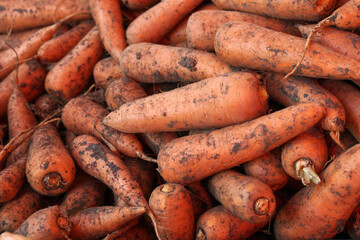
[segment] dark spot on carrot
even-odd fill
[[[49,162],[47,160],[43,166],[43,169],[46,170],[48,168],[49,164]]]
[[[14,12],[24,13],[27,12],[27,9],[13,9]]]
[[[241,150],[248,149],[249,147],[249,145],[248,144],[244,144],[244,147],[243,144],[241,142],[240,143],[236,143],[234,144],[232,149],[230,155],[232,154],[236,154],[237,152]]]
[[[167,115],[165,111],[162,115],[166,117]]]
[[[137,52],[136,54],[136,58],[137,60],[141,59],[142,55],[140,52]]]
[[[168,125],[169,128],[173,128],[176,123],[177,125],[178,121],[170,121],[170,123]]]
[[[0,5],[0,11],[4,11],[5,9],[6,8]]]
[[[178,63],[182,66],[186,68],[191,72],[193,72],[197,70],[198,69],[194,66],[196,66],[197,62],[194,58],[186,57],[182,57]]]

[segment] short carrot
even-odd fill
[[[120,68],[119,63],[117,60],[112,57],[107,57],[98,61],[95,65],[93,71],[93,75],[95,83],[97,88],[105,89],[108,82],[112,79],[117,79],[123,77],[124,75]]]
[[[158,171],[166,181],[187,184],[201,180],[218,172],[231,168],[260,156],[277,147],[313,126],[324,117],[325,110],[323,106],[316,103],[302,103],[258,118],[251,121],[204,133],[181,137],[170,142],[163,147],[160,151],[157,159],[158,165]]]

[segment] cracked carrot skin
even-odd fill
[[[321,104],[315,103],[302,103],[244,123],[204,133],[181,137],[170,142],[163,147],[160,151],[157,159],[158,163],[158,171],[165,180],[165,181],[186,184],[199,181],[218,172],[231,168],[260,156],[269,151],[283,144],[289,140],[313,126],[323,118],[325,113],[325,109]]]
[[[206,129],[219,127],[223,127],[251,120],[266,114],[268,96],[265,89],[262,85],[258,76],[247,72],[238,72],[207,79],[194,83],[166,92],[153,95],[130,102],[122,105],[108,115],[103,119],[103,123],[111,127],[120,131],[131,133],[166,132],[182,131],[194,129]],[[251,104],[252,108],[248,108]]]
[[[123,51],[120,63],[120,68],[124,75],[139,82],[148,83],[173,82],[196,82],[204,79],[229,73],[230,73],[239,69],[230,66],[218,58],[215,54],[193,49],[180,47],[167,46],[149,43],[140,43],[130,45]]]
[[[214,3],[219,7],[226,10],[236,10],[244,12],[248,12],[256,14],[269,16],[274,18],[287,19],[293,19],[309,21],[318,21],[330,15],[335,6],[336,2],[335,0],[331,0],[313,1],[315,0],[307,1],[275,0],[269,2],[258,0],[251,0],[246,2],[239,0],[213,0]]]

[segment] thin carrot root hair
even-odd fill
[[[8,46],[7,41],[9,38],[12,32],[14,23],[15,22],[15,18],[13,18],[13,20],[9,30],[7,33],[7,35],[4,41],[0,46],[0,49],[2,49],[6,43]]]
[[[136,152],[137,157],[138,157],[143,160],[150,162],[157,163],[157,160],[148,156],[145,154],[139,151]]]
[[[89,88],[83,95],[83,96],[87,96],[95,87],[96,89],[96,85],[94,84],[92,84]]]

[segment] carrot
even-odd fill
[[[5,50],[10,48],[9,46],[5,44],[5,40],[10,46],[14,47],[18,46],[27,38],[32,34],[39,30],[39,28],[34,28],[29,30],[13,33],[11,32],[10,31],[10,29],[9,29],[8,33],[0,35],[0,51]],[[10,34],[9,36],[9,32],[10,32]]]
[[[105,89],[109,80],[123,77],[124,75],[120,68],[119,63],[119,62],[112,57],[108,57],[100,60],[95,64],[93,71],[93,75],[95,83],[97,88],[100,88]]]
[[[236,11],[214,10],[204,10],[193,13],[189,19],[186,30],[186,39],[189,47],[198,49],[206,51],[214,51],[214,41],[215,35],[218,29],[223,25],[228,22],[233,21],[243,21],[251,23],[267,28],[280,32],[286,33],[298,36],[301,36],[298,30],[291,24],[285,21],[262,16],[249,13]]]
[[[25,181],[25,175],[26,157],[21,157],[18,161],[7,167],[1,171],[0,172],[0,183],[1,181],[0,190],[0,203],[9,201],[10,200],[14,198],[18,192],[22,187]]]
[[[4,79],[0,83],[0,118],[6,116],[9,99],[14,88],[13,80],[14,80],[16,74],[17,74],[18,82],[19,87],[23,93],[27,101],[30,102],[40,96],[44,91],[44,83],[46,75],[46,69],[39,62],[35,60],[30,61],[26,62],[19,65],[18,70],[14,70]]]
[[[221,205],[219,205],[205,212],[198,220],[196,224],[196,240],[213,240],[242,239],[246,239],[252,235],[266,225],[266,222],[262,223],[250,223],[245,221],[233,214],[227,210]]]
[[[104,205],[105,201],[105,192],[106,188],[104,184],[81,171],[78,171],[74,182],[69,190],[67,191],[61,204],[59,205],[61,212],[68,216],[69,216],[90,207],[96,207]]]
[[[60,109],[61,105],[60,101],[58,99],[47,93],[44,93],[35,100],[34,104],[30,105],[35,115],[41,120],[43,120],[52,115],[56,110]]]
[[[294,195],[278,213],[275,219],[274,227],[275,237],[280,240],[285,239],[328,239],[332,238],[338,233],[344,230],[345,226],[347,220],[358,203],[360,197],[359,184],[353,184],[360,180],[360,175],[358,170],[360,166],[359,158],[360,150],[360,145],[357,144],[342,154],[329,164],[320,176],[322,180],[319,184],[310,186],[302,189]]]
[[[149,201],[149,205],[155,216],[156,222],[156,228],[159,239],[194,239],[195,227],[194,213],[193,212],[190,195],[182,185],[173,183],[166,183],[155,188],[151,194]]]
[[[355,87],[345,82],[341,81],[336,81],[326,80],[324,81],[320,81],[320,83],[323,87],[329,91],[337,97],[343,105],[346,113],[346,122],[345,126],[357,140],[360,141],[360,113],[357,106],[360,104],[360,99],[359,95],[360,91]]]
[[[93,27],[93,29],[89,31],[75,47],[52,68],[47,75],[45,82],[45,88],[48,93],[64,101],[79,95],[85,88],[89,82],[92,75],[92,71],[94,66],[101,57],[103,52],[103,48],[97,27]]]
[[[353,239],[359,239],[360,237],[360,227],[359,223],[360,219],[360,204],[358,204],[353,211],[346,223],[346,231],[352,240]]]
[[[123,52],[120,62],[120,67],[123,73],[128,77],[140,82],[147,83],[174,82],[180,82],[182,81],[193,82],[235,71],[236,69],[223,62],[212,53],[208,53],[203,51],[186,48],[174,47],[148,43],[139,43],[128,46]]]
[[[105,142],[109,142],[116,150],[121,152],[130,157],[139,157],[143,159],[148,159],[148,157],[143,153],[142,146],[137,137],[133,134],[128,134],[117,131],[103,124],[100,119],[108,114],[108,111],[102,106],[93,102],[89,99],[82,97],[77,97],[72,99],[67,103],[65,105],[62,112],[62,121],[67,130],[71,131],[78,135],[85,134],[90,134],[100,139],[105,139]],[[74,116],[79,116],[76,118],[72,117]]]
[[[187,184],[201,180],[223,170],[231,168],[260,156],[273,149],[283,144],[292,138],[313,126],[323,117],[325,109],[322,105],[315,103],[305,103],[292,106],[284,109],[242,124],[235,125],[205,133],[182,137],[174,140],[165,145],[160,151],[157,159],[158,165],[158,171],[166,181]]]
[[[90,135],[81,135],[76,137],[70,145],[70,150],[71,154],[78,166],[88,174],[98,179],[111,188],[115,195],[119,196],[124,201],[131,206],[138,206],[145,207],[148,205],[145,199],[142,191],[138,183],[132,175],[124,163],[98,140]]]
[[[87,0],[75,0],[77,1],[69,0],[40,0],[30,1],[20,0],[18,1],[2,1],[0,5],[2,10],[0,13],[0,22],[4,23],[0,27],[0,32],[7,32],[10,25],[13,31],[14,32],[29,29],[36,27],[45,26],[52,24],[57,20],[73,14],[89,11],[89,5]],[[73,20],[87,19],[92,16],[89,14],[76,15],[78,16]]]
[[[328,137],[325,139],[327,140],[328,154],[329,158],[332,159],[333,159],[340,155],[344,150],[338,144]],[[341,142],[345,147],[347,149],[353,146],[358,143],[358,142],[349,131],[346,131],[341,135],[340,140]]]
[[[324,168],[325,164],[328,159],[328,154],[327,147],[323,132],[319,128],[314,127],[301,134],[300,134],[283,145],[281,157],[281,162],[284,169],[288,175],[296,179],[301,180],[304,185],[308,185],[312,183],[318,184],[321,180],[318,175]]]
[[[280,73],[289,73],[297,63],[301,56],[306,40],[298,37],[268,29],[250,23],[237,21],[224,24],[218,31],[215,37],[214,44],[216,53],[219,58],[229,64],[240,67],[245,67],[267,71],[272,71]],[[352,58],[343,55],[318,43],[312,43],[308,53],[305,57],[301,67],[296,70],[295,75],[299,75],[317,78],[322,78],[342,80],[356,80],[360,79],[360,71],[356,70],[360,68],[360,62]]]
[[[195,221],[205,212],[211,208],[213,207],[215,201],[214,199],[209,193],[206,188],[202,183],[203,182],[196,182],[186,185],[185,187],[188,191],[190,195],[192,203]]]
[[[69,233],[70,227],[70,222],[68,218],[60,213],[60,209],[58,205],[55,205],[50,207],[42,209],[34,213],[15,230],[14,233],[22,235],[31,239],[35,239],[39,240],[46,239],[68,239],[67,237]]]
[[[332,0],[320,1],[288,1],[278,0],[270,2],[256,0],[244,2],[237,0],[213,0],[214,3],[220,8],[227,10],[236,10],[241,11],[248,12],[261,15],[265,15],[276,18],[289,19],[293,19],[311,21],[317,21],[322,19],[327,16],[331,13],[335,6],[336,1]]]
[[[146,84],[144,87],[145,92],[149,95],[151,95],[159,93],[166,91],[172,90],[176,88],[177,88],[179,83],[177,84],[178,83],[163,82],[165,83],[160,83]]]
[[[265,183],[271,188],[273,192],[275,192],[284,187],[288,181],[288,175],[284,170],[281,164],[280,158],[279,158],[272,153],[268,152],[263,155],[244,164],[244,168],[246,175],[257,178],[258,179]]]
[[[143,207],[122,207],[124,208],[113,206],[104,206],[102,207],[98,207],[88,208],[71,216],[70,220],[72,224],[70,234],[70,239],[89,239],[87,240],[98,239],[104,237],[108,234],[117,229],[124,224],[141,215],[147,210]]]
[[[121,0],[121,1],[126,7],[130,9],[137,10],[145,9],[150,7],[160,1],[158,0]]]
[[[85,20],[80,23],[68,31],[43,43],[37,51],[37,55],[39,60],[44,63],[55,62],[59,61],[63,57],[87,34],[87,32],[91,30],[94,26],[94,22],[91,20]]]
[[[142,14],[133,21],[128,27],[126,31],[126,37],[129,44],[132,44],[142,42],[148,42],[155,43],[162,39],[176,24],[202,2],[202,0],[164,0],[149,9]],[[153,31],[144,31],[144,29],[150,29]]]
[[[57,129],[52,125],[49,124],[36,130],[29,143],[28,152],[28,159],[26,165],[26,177],[32,188],[41,194],[45,195],[54,196],[64,193],[69,189],[75,177],[76,171],[74,162],[70,155],[70,154],[63,144]]]
[[[268,96],[258,77],[254,74],[243,72],[240,72],[211,78],[166,92],[150,96],[122,105],[103,119],[103,123],[120,131],[132,133],[147,132],[183,131],[193,129],[205,129],[217,127],[222,127],[244,122],[266,114]],[[251,109],[246,106],[252,105]]]
[[[326,108],[326,117],[321,121],[322,127],[326,130],[331,132],[330,135],[340,146],[342,145],[339,139],[340,132],[343,132],[346,120],[344,105],[339,100],[339,99],[330,92],[321,86],[316,80],[303,77],[294,77],[284,78],[284,75],[275,73],[266,73],[264,77],[266,84],[266,88],[269,94],[270,98],[279,103],[286,106],[297,104],[301,102],[317,102],[323,104]]]
[[[130,221],[123,225],[118,229],[107,235],[103,240],[117,240],[124,234],[131,229],[139,225],[140,220],[141,216],[137,218],[134,218],[136,219]]]
[[[82,96],[94,102],[103,106],[106,106],[105,95],[105,89],[99,89],[97,90],[88,92],[88,91],[81,95]],[[92,86],[94,86],[93,84]]]
[[[122,234],[115,237],[111,236],[108,235],[104,240],[156,240],[158,239],[153,231],[152,232],[149,228],[142,225],[138,225],[130,229]]]
[[[30,239],[20,235],[11,233],[9,232],[5,232],[0,235],[0,240],[30,240]]]

